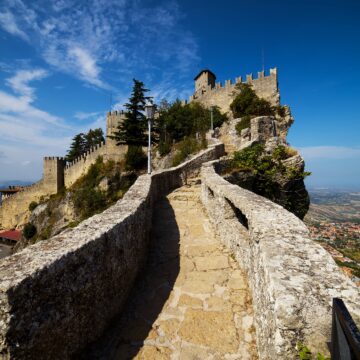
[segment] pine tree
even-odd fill
[[[88,133],[84,136],[86,144],[85,145],[85,151],[87,151],[91,149],[91,148],[104,142],[105,141],[103,133],[103,130],[100,128],[99,128],[92,130],[91,128]]]
[[[78,134],[73,138],[72,143],[66,157],[67,162],[71,162],[74,160],[86,151],[86,141],[85,136],[83,133],[79,133],[81,134]]]
[[[146,118],[143,112],[145,108],[146,101],[152,99],[144,94],[150,90],[145,88],[143,82],[133,79],[134,83],[132,93],[128,103],[124,105],[127,110],[125,119],[124,119],[123,123],[118,126],[118,131],[111,137],[117,141],[117,145],[121,145],[125,144],[131,146],[147,146],[147,135],[146,137],[147,123]]]

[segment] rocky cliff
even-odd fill
[[[229,156],[223,163],[223,176],[230,182],[268,198],[292,212],[302,220],[308,211],[310,201],[303,179],[310,174],[305,172],[305,164],[303,159],[297,151],[289,146],[286,139],[288,131],[294,120],[288,107],[283,107],[281,115],[254,117],[250,120],[242,118],[232,119],[219,130],[219,137],[224,143]]]

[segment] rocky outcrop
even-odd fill
[[[231,151],[242,150],[260,143],[264,145],[264,152],[263,157],[273,157],[275,150],[282,146],[288,154],[286,159],[280,159],[284,169],[275,172],[269,177],[264,176],[264,171],[255,168],[251,170],[248,169],[242,170],[235,167],[230,173],[226,174],[225,178],[232,183],[266,197],[282,206],[293,213],[301,219],[303,219],[309,209],[310,201],[309,196],[306,190],[303,177],[305,164],[303,158],[293,149],[289,148],[286,138],[289,128],[294,121],[291,115],[289,108],[285,107],[283,117],[262,116],[251,119],[249,128],[242,129],[240,137],[236,130],[236,126],[242,119],[238,119],[232,120],[221,129],[222,134],[220,138],[227,143],[226,149]]]

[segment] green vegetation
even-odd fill
[[[357,277],[360,278],[360,265],[354,262],[343,262],[339,260],[335,260],[338,266],[339,265],[341,267],[347,267],[351,269],[352,269],[352,274]],[[336,249],[340,251],[342,249]]]
[[[104,142],[103,130],[99,128],[92,130],[91,128],[87,134],[80,133],[74,136],[69,150],[67,154],[66,159],[68,162],[72,162],[74,160],[82,154],[90,150],[91,148]]]
[[[147,127],[147,121],[145,115],[144,116],[145,105],[147,101],[151,100],[151,97],[144,96],[149,90],[145,88],[143,82],[133,79],[134,83],[132,93],[128,103],[124,105],[127,109],[125,119],[118,127],[117,131],[115,133],[111,138],[116,140],[117,145],[128,145],[128,151],[126,157],[126,165],[128,169],[139,169],[147,163],[142,159],[146,156],[142,154],[142,146],[147,146],[147,137],[146,133]],[[138,155],[139,159],[135,159]]]
[[[91,166],[87,174],[81,178],[72,186],[70,190],[76,213],[81,221],[97,213],[101,212],[106,208],[114,203],[122,197],[136,179],[136,173],[131,173],[121,177],[120,166],[113,161],[103,162],[103,157],[98,157],[95,164]],[[99,187],[100,183],[103,179],[107,179],[107,188],[105,191]]]
[[[203,136],[200,141],[195,138],[191,137],[185,137],[184,140],[180,141],[176,146],[177,151],[173,159],[173,161],[172,166],[176,166],[180,164],[191,154],[197,153],[199,151],[207,147],[207,142],[204,136]]]
[[[35,221],[38,231],[31,233],[33,230],[32,226],[27,225],[26,230],[31,232],[24,237],[34,242],[47,239],[54,235],[54,229],[60,220],[62,224],[68,222],[67,227],[72,228],[76,226],[82,221],[95,214],[101,212],[123,197],[126,192],[135,181],[137,177],[136,172],[123,172],[124,164],[112,161],[104,162],[102,157],[98,157],[95,163],[89,169],[88,173],[80,178],[68,189],[64,188],[56,194],[50,196],[46,203],[46,209],[38,214]],[[64,215],[61,209],[72,204],[74,208],[75,216],[70,221],[63,217]]]
[[[284,117],[286,114],[286,108],[283,106],[273,106],[267,101],[265,99],[259,98],[255,92],[249,84],[243,83],[238,83],[235,87],[235,94],[237,94],[230,106],[231,111],[233,112],[234,118],[242,118],[240,122],[236,126],[236,130],[238,135],[240,136],[243,129],[250,127],[250,121],[253,117],[262,116],[275,116],[276,114],[281,117]]]
[[[22,234],[27,240],[31,239],[36,235],[37,231],[36,227],[31,223],[26,223],[24,227],[22,233]]]
[[[244,149],[240,151],[234,152],[233,157],[225,172],[227,173],[238,174],[237,179],[241,178],[240,185],[258,194],[278,203],[302,219],[305,215],[308,209],[308,199],[307,194],[303,194],[303,202],[300,201],[296,194],[302,187],[302,180],[310,174],[299,169],[285,166],[282,161],[292,156],[296,153],[293,149],[280,146],[275,149],[272,155],[266,153],[264,144],[255,144],[250,147]]]
[[[240,92],[230,105],[230,109],[231,109],[235,118],[246,116],[252,117],[257,116],[275,115],[276,109],[267,101],[258,97],[255,92],[249,84],[242,83],[238,83],[235,87],[235,92],[241,91]]]
[[[34,201],[32,201],[29,205],[29,211],[33,212],[32,211],[38,206],[38,203]]]
[[[165,143],[169,143],[181,141],[186,137],[195,137],[196,134],[204,134],[211,128],[211,119],[210,110],[205,108],[203,105],[195,102],[188,104],[182,105],[180,100],[176,100],[172,105],[163,100],[159,108],[159,116],[156,120],[156,127],[158,134],[160,144]],[[213,107],[213,124],[214,128],[219,127],[227,120],[227,116],[221,113],[218,107]]]
[[[200,104],[195,102],[188,104],[182,105],[180,100],[176,100],[173,104],[169,104],[166,100],[162,100],[159,109],[159,116],[155,122],[155,128],[157,133],[158,145],[158,150],[161,156],[168,154],[172,149],[177,150],[173,160],[173,166],[177,166],[186,159],[188,155],[193,154],[206,147],[207,143],[205,137],[206,132],[211,128],[211,116],[210,111]],[[218,107],[213,107],[213,128],[219,127],[227,120],[227,116],[221,113]]]
[[[144,153],[141,146],[137,146],[133,145],[128,147],[128,150],[125,156],[125,160],[126,168],[129,170],[139,170],[143,169],[146,165],[147,161],[147,157]]]
[[[242,117],[240,121],[236,124],[235,128],[238,136],[241,136],[241,132],[243,129],[250,128],[251,122],[251,116],[247,115],[243,117]]]
[[[317,353],[316,357],[315,358],[309,348],[301,343],[297,343],[296,348],[297,352],[298,350],[298,355],[300,360],[310,360],[314,359],[319,360],[331,360],[320,353]]]

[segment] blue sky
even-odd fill
[[[131,79],[136,78],[145,82],[155,98],[187,98],[193,91],[193,77],[203,67],[211,68],[221,82],[261,70],[264,61],[265,70],[277,66],[282,103],[291,106],[295,121],[287,140],[304,154],[308,169],[314,173],[306,182],[313,187],[360,188],[360,69],[360,2],[355,0],[251,1],[191,1],[69,0],[45,1],[0,0],[0,181],[12,179],[36,180],[41,177],[43,155],[64,155],[73,135],[93,127],[104,126],[105,113],[110,107],[119,108],[127,100],[131,87]]]

